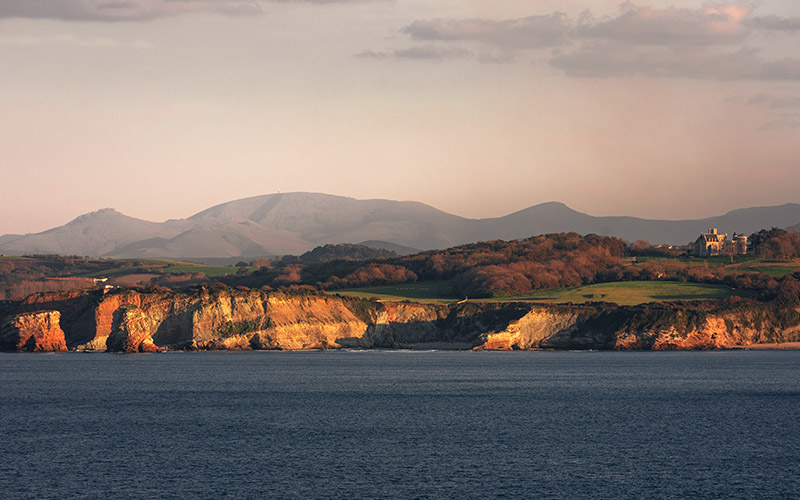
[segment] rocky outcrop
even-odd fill
[[[106,340],[107,351],[132,353],[139,352],[158,352],[159,348],[155,344],[152,337],[152,324],[149,317],[136,306],[130,305],[118,310],[115,315],[114,327]]]
[[[571,336],[576,332],[580,314],[574,311],[564,310],[549,310],[544,308],[536,307],[520,318],[510,322],[504,330],[494,333],[487,334],[482,337],[486,340],[476,349],[501,350],[529,349],[553,346],[547,342],[562,335]]]
[[[376,312],[365,334],[353,345],[360,347],[405,348],[420,344],[430,343],[453,342],[452,335],[447,335],[441,323],[448,315],[448,307],[405,302],[384,303]]]
[[[8,351],[35,352],[53,352],[66,351],[67,347],[64,333],[60,327],[60,311],[37,311],[17,314],[6,318],[0,326],[0,349]]]
[[[800,341],[800,313],[795,306],[740,300],[718,302],[654,304],[624,308],[609,304],[551,306],[519,303],[467,303],[449,306],[404,302],[386,303],[320,294],[279,291],[268,293],[257,290],[202,287],[180,292],[159,289],[38,294],[16,303],[4,303],[0,313],[6,315],[2,332],[6,350],[39,350],[63,348],[123,352],[150,352],[166,349],[210,350],[362,348],[443,348],[504,350],[525,349],[711,349],[740,347],[768,342]],[[42,332],[23,335],[15,332],[33,332],[36,324]],[[43,309],[51,310],[50,316],[35,311]]]

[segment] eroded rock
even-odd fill
[[[67,347],[64,333],[60,326],[60,319],[61,315],[59,311],[40,311],[16,314],[5,319],[0,327],[0,349],[10,351],[33,352],[53,352],[66,351]]]

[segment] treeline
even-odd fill
[[[765,299],[799,297],[800,293],[800,274],[776,277],[748,270],[677,258],[661,249],[648,249],[645,241],[629,244],[620,238],[572,233],[556,233],[512,241],[488,241],[401,257],[355,245],[325,245],[301,257],[286,257],[272,261],[261,259],[253,263],[261,267],[253,273],[243,266],[235,274],[218,279],[226,285],[255,288],[310,287],[327,290],[430,281],[445,281],[451,285],[450,293],[455,296],[482,297],[518,295],[537,290],[586,285],[601,282],[646,280],[670,280],[719,284],[752,291],[754,296]],[[93,286],[78,279],[59,281],[45,279],[49,277],[75,277],[117,268],[140,267],[139,272],[144,272],[145,261],[118,261],[47,255],[0,259],[0,299],[16,298],[38,291],[75,289]],[[773,228],[753,234],[751,252],[766,260],[789,260],[800,256],[800,235],[794,232]],[[158,284],[175,288],[207,280],[203,275],[165,275],[158,278]],[[368,260],[351,260],[366,256]]]
[[[800,235],[796,232],[773,227],[771,230],[762,230],[751,235],[749,239],[750,251],[754,254],[766,259],[772,260],[785,261],[800,257]]]
[[[344,261],[304,264],[287,264],[280,261],[275,267],[264,269],[245,277],[238,276],[227,280],[230,284],[275,287],[300,284],[311,285],[326,289],[349,288],[413,282],[420,280],[451,280],[454,294],[476,296],[507,295],[523,293],[538,289],[566,287],[606,280],[616,275],[616,271],[625,265],[628,250],[625,241],[618,238],[593,235],[582,236],[576,233],[559,233],[537,236],[523,240],[482,242],[436,251],[430,251],[409,256],[364,262]]]
[[[81,256],[64,256],[52,254],[36,254],[19,257],[0,257],[0,300],[15,299],[22,298],[33,293],[90,289],[101,286],[85,276],[126,268],[141,268],[143,273],[148,261],[130,260],[97,259]],[[163,276],[162,278],[168,285],[170,280],[178,278],[171,276]],[[180,285],[189,282],[184,275],[182,282],[175,284]],[[200,277],[196,276],[194,281],[198,281]]]
[[[225,280],[227,284],[261,287],[311,286],[327,290],[407,283],[418,281],[449,281],[452,295],[477,298],[517,295],[539,290],[585,285],[601,282],[655,280],[667,280],[719,284],[751,291],[753,295],[763,299],[796,297],[800,295],[800,274],[780,277],[677,258],[663,258],[638,262],[635,257],[642,250],[618,238],[594,235],[582,236],[576,233],[560,233],[537,236],[517,241],[487,241],[402,257],[364,261],[350,261],[338,260],[305,264],[294,261],[279,261],[273,266],[246,276],[231,277]],[[755,247],[764,255],[776,255],[772,248],[784,248],[786,244],[777,245],[772,241],[793,241],[791,233],[775,229],[763,232]]]
[[[384,249],[374,248],[362,245],[354,244],[328,244],[316,247],[312,250],[300,255],[299,259],[302,263],[325,262],[336,260],[365,260],[395,258],[399,256],[396,252]]]
[[[76,279],[53,280],[45,279],[52,277],[60,277],[69,278],[103,269],[97,262],[84,257],[51,255],[33,255],[22,257],[5,257],[0,260],[0,300],[21,298],[34,293],[48,291],[63,291],[90,288],[94,287],[94,283],[90,280],[75,278]]]

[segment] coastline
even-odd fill
[[[780,342],[778,343],[764,343],[747,345],[739,347],[732,347],[732,349],[747,350],[800,350],[800,342]]]

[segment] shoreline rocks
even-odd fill
[[[60,325],[61,313],[56,310],[45,310],[47,311],[26,312],[13,315],[5,318],[0,325],[0,350],[24,352],[60,352],[68,350],[65,338],[65,334]]]

